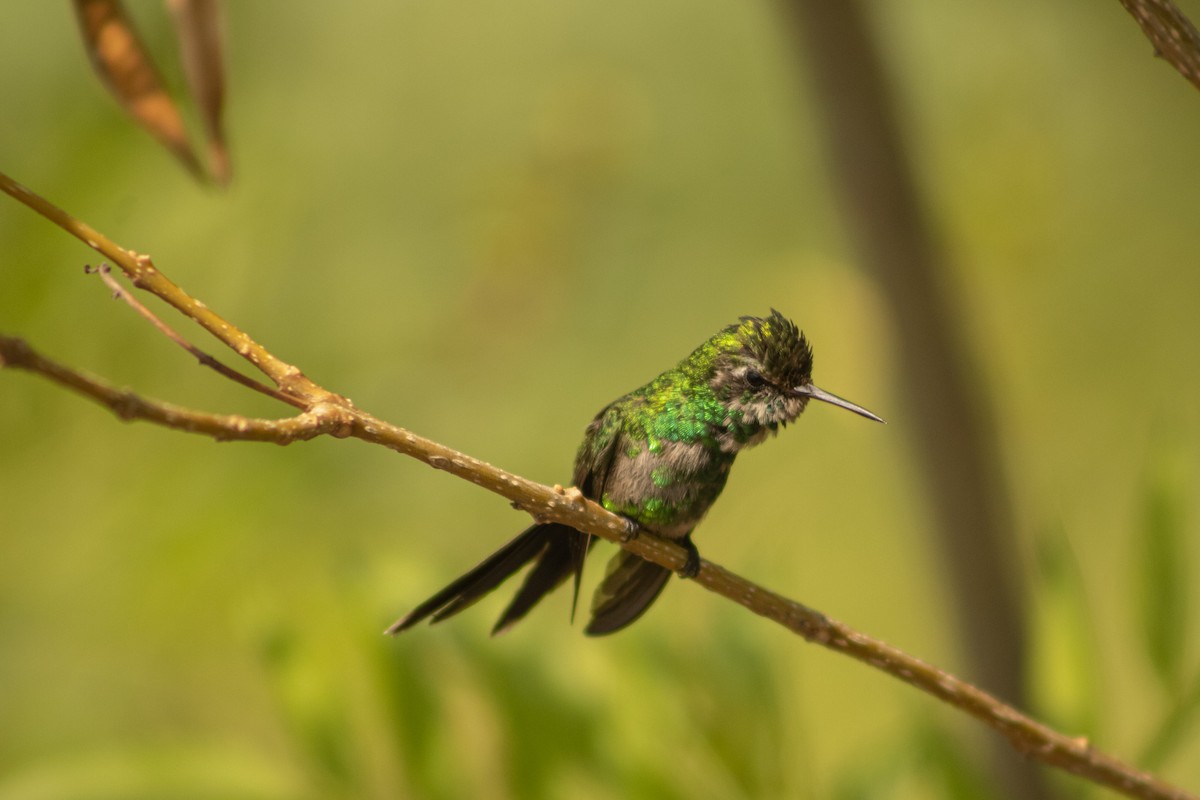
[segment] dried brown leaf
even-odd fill
[[[210,153],[210,167],[215,181],[223,185],[228,183],[231,170],[223,127],[223,111],[225,87],[223,60],[223,31],[220,0],[169,0],[168,5],[172,13],[180,44],[181,58],[190,88],[205,127]]]
[[[139,124],[176,155],[193,174],[202,179],[204,172],[189,143],[181,114],[167,92],[150,55],[143,45],[119,0],[73,0],[88,54],[99,76],[120,103]]]

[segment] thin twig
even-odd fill
[[[204,303],[193,298],[156,269],[150,257],[124,249],[87,224],[77,219],[4,174],[0,172],[0,189],[44,217],[101,254],[120,268],[130,279],[135,287],[151,292],[185,316],[192,319],[225,345],[259,369],[290,396],[312,398],[311,402],[341,400],[308,379],[298,368],[281,360],[245,333],[208,309]]]
[[[102,263],[97,267],[85,266],[85,272],[89,274],[97,273],[112,292],[114,299],[121,299],[163,334],[195,357],[201,365],[211,368],[223,376],[246,387],[303,410],[308,405],[300,400],[251,378],[231,368],[191,343],[166,324],[131,294],[124,289],[111,274],[111,269],[107,263]]]
[[[687,552],[676,544],[647,534],[625,541],[627,522],[577,493],[527,480],[360,411],[342,397],[312,383],[312,390],[288,388],[309,404],[309,411],[289,419],[269,420],[213,415],[144,399],[51,361],[15,337],[0,336],[0,367],[14,367],[37,373],[103,404],[123,419],[142,419],[167,427],[222,439],[288,443],[324,434],[340,438],[352,437],[389,448],[474,483],[505,498],[541,520],[557,522],[616,543],[639,556],[677,572],[686,562]],[[1002,734],[1016,750],[1028,756],[1143,800],[1200,800],[1198,796],[1184,792],[1092,748],[1086,738],[1072,738],[1051,729],[974,686],[807,607],[768,590],[705,560],[694,582],[733,601],[815,643],[857,659],[971,714]],[[54,207],[44,201],[28,202],[33,195],[24,189],[14,196],[36,209]],[[165,278],[142,286],[153,292],[160,286],[187,297]],[[0,173],[0,188],[14,184]],[[274,357],[264,351],[263,363],[275,363]],[[195,319],[195,308],[181,311]],[[236,331],[213,313],[218,323]]]

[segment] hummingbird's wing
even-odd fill
[[[671,571],[621,549],[609,562],[604,580],[595,592],[591,609],[592,617],[584,632],[590,635],[601,635],[615,632],[629,625],[644,613],[661,592],[670,576]],[[642,402],[640,398],[627,398],[614,403],[602,410],[588,427],[584,442],[577,457],[575,483],[587,497],[602,503],[606,486],[613,473],[615,461],[622,448],[627,444],[625,418],[629,405]]]
[[[622,436],[622,410],[615,404],[611,404],[599,412],[585,430],[585,436],[576,456],[573,482],[585,497],[597,502],[602,502],[606,482],[618,449],[617,445]]]
[[[611,470],[621,437],[621,410],[615,404],[611,404],[600,411],[586,429],[584,439],[577,453],[573,478],[573,483],[585,497],[598,503],[602,503],[606,483]],[[593,536],[582,534],[573,540],[572,556],[576,559],[571,564],[574,571],[574,592],[572,604],[572,621],[577,606],[584,561],[592,542]]]
[[[661,592],[671,575],[671,571],[622,549],[610,561],[606,571],[606,576],[594,595],[592,607],[592,618],[585,630],[587,635],[601,635],[615,632],[629,625],[641,616]]]

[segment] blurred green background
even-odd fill
[[[696,539],[706,557],[969,679],[895,388],[902,372],[878,288],[856,265],[820,146],[819,110],[771,3],[510,1],[471,3],[229,3],[230,131],[236,177],[226,193],[201,188],[116,108],[90,71],[67,3],[9,3],[0,31],[0,168],[126,246],[150,254],[170,277],[318,381],[379,416],[538,481],[565,482],[584,424],[604,403],[662,371],[736,316],[778,308],[798,320],[815,345],[817,382],[884,415],[886,428],[823,407],[742,460]],[[221,443],[113,418],[108,412],[26,373],[0,373],[0,798],[628,797],[984,797],[982,744],[992,733],[898,682],[817,648],[695,587],[675,582],[645,619],[620,636],[593,641],[568,625],[569,597],[557,595],[504,638],[486,637],[507,590],[450,623],[387,640],[382,628],[527,524],[504,500],[379,448],[330,439],[287,447]],[[1041,716],[1123,758],[1141,760],[1173,710],[1197,704],[1199,421],[1200,94],[1159,60],[1118,2],[947,4],[869,2],[926,200],[957,270],[950,280],[995,406],[1034,641],[1028,669]],[[286,410],[208,374],[82,273],[95,254],[6,197],[0,203],[0,327],[54,357],[155,397],[215,411],[282,417]],[[1167,779],[1200,789],[1200,727],[1184,712],[1176,735],[1150,756]],[[173,35],[158,3],[134,5],[143,34],[176,88]],[[1090,794],[1077,780],[1061,780],[1063,797]]]

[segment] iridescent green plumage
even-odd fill
[[[809,399],[820,399],[877,420],[874,414],[811,385],[812,351],[801,331],[775,310],[766,318],[744,317],[711,337],[673,368],[602,409],[588,426],[576,457],[574,483],[584,495],[636,523],[637,529],[680,541],[692,554],[682,576],[694,575],[700,562],[689,536],[722,491],[737,452],[760,442],[800,415]],[[556,523],[531,526],[507,545],[394,624],[388,631],[395,634],[430,616],[436,622],[468,607],[528,562],[537,561],[493,631],[501,631],[517,621],[544,596],[574,574],[576,595],[590,541],[584,534]],[[670,577],[670,571],[622,550],[613,557],[593,601],[587,634],[608,634],[629,625],[652,604]]]

